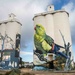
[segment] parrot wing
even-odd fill
[[[54,42],[54,41],[50,36],[46,35],[45,40],[51,47],[52,45]]]

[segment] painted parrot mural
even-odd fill
[[[57,55],[59,55],[67,59],[69,57],[63,53],[59,51],[61,49],[59,48],[64,48],[65,50],[65,48],[55,43],[54,42],[54,41],[51,37],[47,35],[44,28],[41,24],[37,24],[35,28],[34,27],[35,32],[34,37],[34,43],[36,50],[34,50],[34,54],[38,57],[40,61],[44,61],[47,62],[47,59],[43,58],[48,55],[46,54],[49,53],[53,53]]]
[[[36,49],[36,50],[40,50],[40,53],[43,53],[45,56],[48,52],[49,51],[52,49],[52,43],[53,45],[54,41],[50,36],[46,35],[46,33],[44,27],[42,25],[38,24],[37,26],[36,24],[34,37],[34,42]]]

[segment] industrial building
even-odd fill
[[[44,26],[47,36],[48,35],[53,38],[55,43],[64,47],[64,41],[61,35],[62,32],[63,35],[66,43],[67,45],[69,41],[70,45],[72,45],[71,37],[70,28],[69,17],[69,13],[64,10],[65,9],[59,10],[54,10],[54,5],[50,5],[49,7],[48,5],[47,12],[40,13],[36,14],[35,15],[33,18],[34,23],[34,27],[38,24],[40,24]],[[40,62],[37,62],[37,58],[34,54],[34,63],[35,65],[38,64],[40,65]],[[70,50],[72,54],[72,47],[70,47]],[[60,51],[63,51],[65,49],[60,49]],[[34,44],[34,48],[35,50],[35,46]],[[60,32],[61,30],[61,34]],[[71,57],[72,59],[72,56]]]
[[[20,44],[21,32],[21,28],[22,24],[16,19],[16,14],[15,16],[12,12],[10,15],[9,13],[9,17],[8,20],[0,21],[0,56],[1,54],[0,59],[0,67],[4,69],[7,69],[8,67],[8,69],[13,67],[18,68],[19,66],[19,58]]]

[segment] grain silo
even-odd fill
[[[12,13],[8,15],[10,16],[9,17],[8,20],[1,21],[0,24],[0,47],[1,57],[1,61],[4,60],[2,61],[14,62],[14,64],[12,62],[12,65],[16,64],[17,62],[17,66],[15,67],[18,67],[19,59],[20,43],[21,35],[21,28],[22,24],[17,20],[15,15]]]
[[[37,25],[35,24],[39,24],[43,25],[46,31],[47,35],[48,35],[53,38],[55,43],[64,47],[64,44],[63,37],[62,37],[63,34],[66,44],[69,42],[71,46],[72,44],[71,37],[70,29],[69,18],[69,13],[62,9],[63,10],[54,10],[54,6],[52,5],[50,6],[48,6],[47,12],[39,13],[40,14],[35,14],[34,18],[33,19],[34,23],[34,27]],[[65,49],[60,49],[60,51],[63,51]],[[72,50],[70,46],[70,50],[72,53]],[[62,35],[60,34],[62,33]]]

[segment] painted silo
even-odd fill
[[[71,45],[72,44],[71,39],[70,29],[69,18],[68,19],[69,15],[68,12],[67,12],[64,10],[60,10],[54,11],[54,6],[52,5],[53,6],[48,6],[48,11],[43,13],[37,14],[35,15],[33,19],[34,23],[34,27],[36,27],[36,24],[40,24],[43,25],[46,31],[46,34],[51,37],[53,38],[55,43],[64,47],[64,42],[62,37],[61,35],[62,32],[62,35],[63,35],[67,45],[68,41]],[[40,53],[43,53],[39,51],[41,50],[39,50],[38,49],[34,51],[34,64],[41,64],[46,63],[46,61],[44,62],[45,61],[41,62],[41,60],[38,56],[40,55]],[[34,44],[34,48],[36,46],[37,48],[38,45],[35,45],[35,42]],[[44,58],[47,58],[47,56],[45,57],[44,55]],[[35,36],[34,37],[34,41],[35,41]],[[71,49],[70,49],[71,51],[73,50]],[[61,51],[63,50],[62,48]],[[59,32],[61,31],[61,33]],[[33,34],[35,35],[35,33]],[[37,54],[39,53],[39,55]]]
[[[15,15],[12,13],[8,15],[10,16],[9,17],[8,20],[2,21],[0,23],[0,48],[1,52],[0,50],[1,56],[1,61],[5,61],[6,68],[9,68],[9,64],[7,65],[6,62],[11,63],[11,68],[12,67],[13,67],[12,65],[14,65],[14,67],[18,67],[17,68],[19,67],[19,54],[20,46],[21,32],[21,26],[22,24],[17,20]],[[17,65],[14,64],[15,62],[16,64]],[[3,68],[5,67],[4,65]]]

